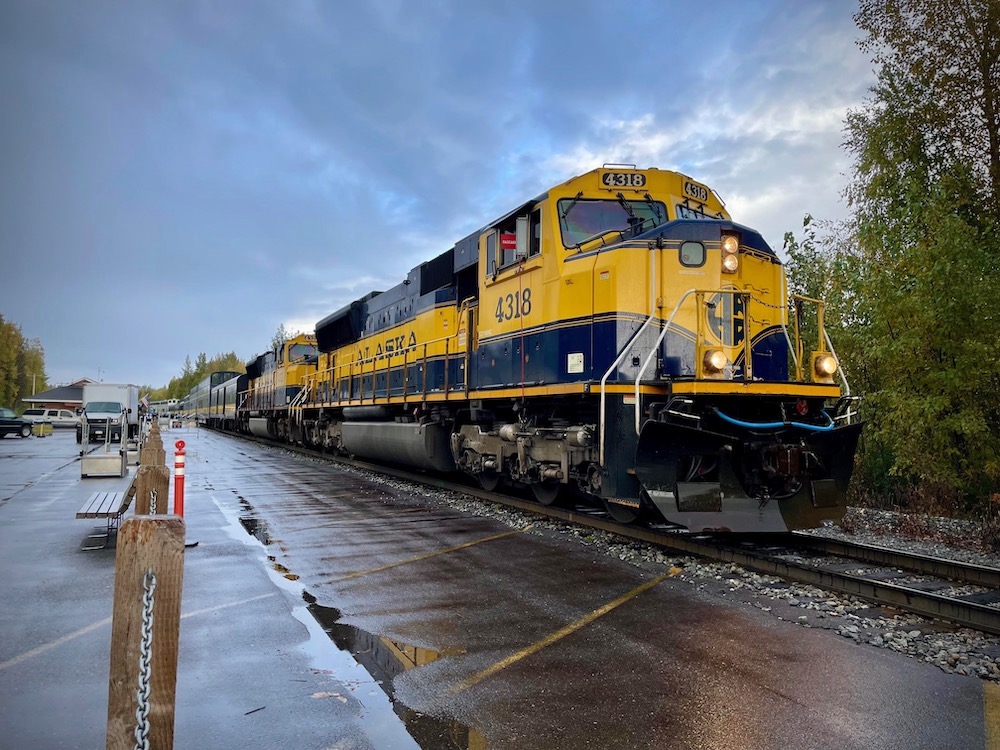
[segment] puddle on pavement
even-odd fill
[[[315,598],[302,588],[301,594],[312,623],[295,614],[306,626],[312,636],[316,624],[342,654],[353,656],[354,667],[362,666],[388,699],[390,709],[403,723],[406,732],[421,750],[489,750],[485,740],[476,730],[454,721],[430,716],[413,710],[396,700],[392,679],[408,670],[430,663],[447,654],[381,637],[340,621],[340,613],[337,609],[318,605]],[[306,648],[320,672],[329,674],[349,687],[355,694],[367,682],[348,678],[344,666],[324,656],[313,644]],[[267,522],[253,515],[240,515],[239,522],[246,532],[266,546],[272,542]],[[298,576],[276,561],[275,556],[268,556],[274,572],[290,581],[297,581]],[[355,696],[368,713],[378,712],[369,696]],[[377,726],[376,733],[386,731],[385,723],[372,716],[362,715]],[[346,701],[339,693],[329,693],[330,697]],[[252,506],[240,497],[245,509],[252,511]],[[395,744],[387,737],[388,746]]]
[[[252,536],[265,545],[270,545],[271,539],[267,524],[256,517],[248,516],[242,516],[239,520],[244,529]]]
[[[446,654],[381,637],[340,621],[340,613],[337,609],[318,605],[314,597],[304,590],[303,598],[308,604],[308,610],[339,649],[350,654],[371,676],[392,702],[394,712],[405,723],[407,731],[423,750],[449,749],[487,750],[488,746],[482,736],[475,730],[452,720],[438,718],[414,711],[396,700],[392,679],[406,671],[432,662]]]

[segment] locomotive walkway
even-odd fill
[[[860,647],[831,633],[781,624],[716,602],[670,580],[496,524],[419,504],[399,508],[378,492],[360,503],[358,481],[319,463],[192,429],[162,433],[165,440],[181,437],[188,442],[187,539],[199,545],[185,550],[174,747],[307,748],[553,748],[575,747],[655,748],[997,748],[996,686],[952,675],[888,652]],[[80,479],[72,435],[0,443],[0,748],[92,748],[104,745],[115,549],[81,552],[80,542],[90,529],[71,515],[91,492],[121,490],[128,479]],[[424,666],[385,682],[421,708],[419,713],[394,705],[367,671],[395,660]],[[335,611],[303,598],[304,587],[372,625],[370,633],[345,631]],[[424,647],[441,638],[456,648],[432,663],[426,648],[395,646],[377,635],[388,630]],[[639,593],[607,614],[603,611],[626,591]],[[358,652],[357,661],[330,640]],[[509,576],[511,562],[520,562],[520,573]],[[450,720],[458,716],[482,734]],[[462,544],[462,534],[483,543]]]

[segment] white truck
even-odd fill
[[[126,439],[135,439],[139,433],[139,417],[138,386],[129,384],[88,383],[83,385],[83,405],[80,422],[76,434],[77,443],[103,441],[121,442],[123,434]]]

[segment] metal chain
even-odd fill
[[[156,515],[156,500],[157,494],[155,488],[151,488],[150,493],[150,507],[149,511],[150,515]]]
[[[774,304],[766,302],[762,299],[754,296],[752,299],[753,302],[767,308],[778,310],[786,310],[791,311],[791,305],[782,305]]]
[[[141,636],[137,698],[135,737],[135,750],[150,750],[148,736],[150,728],[148,719],[150,711],[149,699],[150,693],[152,646],[154,593],[157,583],[152,569],[148,569],[145,576],[144,587]]]

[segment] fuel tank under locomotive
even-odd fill
[[[447,428],[437,423],[400,422],[390,421],[351,421],[349,417],[374,416],[355,410],[354,414],[345,409],[345,417],[349,418],[341,426],[341,449],[349,454],[395,464],[401,464],[416,468],[446,472],[454,471],[455,467],[450,448],[450,434]]]

